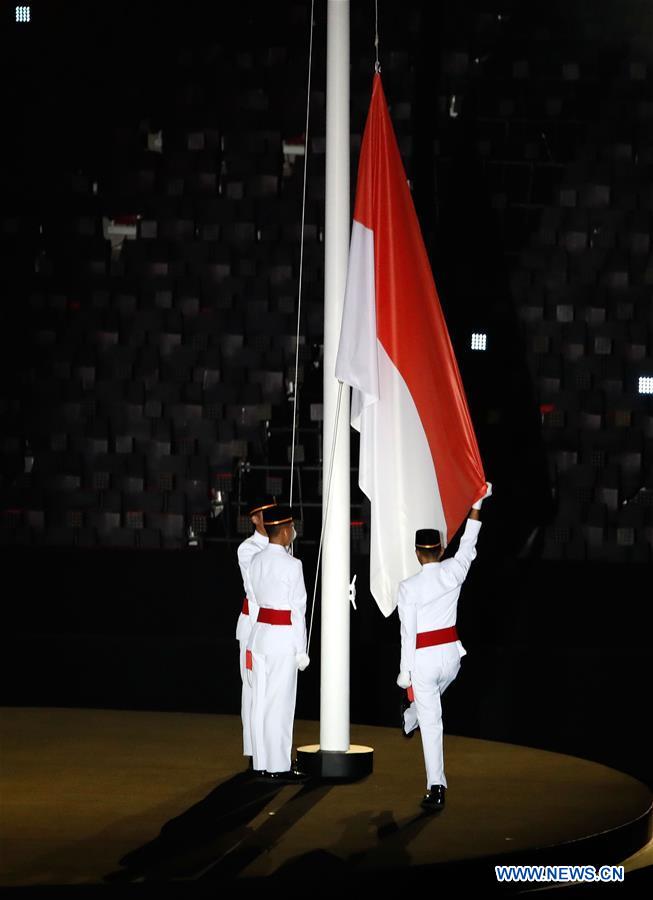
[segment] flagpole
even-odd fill
[[[349,110],[350,0],[327,0],[326,149],[325,208],[324,380],[323,387],[323,541],[321,575],[321,667],[320,744],[298,748],[298,761],[302,769],[323,777],[353,779],[367,776],[372,770],[373,748],[350,745],[350,599],[350,388],[340,385],[335,376],[335,365],[339,341],[348,266],[351,214],[350,201],[350,121]]]
[[[322,750],[347,752],[349,748],[349,662],[350,606],[348,595],[350,564],[350,481],[349,388],[342,389],[337,421],[338,385],[334,372],[340,332],[348,263],[350,227],[350,125],[349,108],[350,0],[328,0],[327,11],[326,150],[325,207],[325,245],[323,451],[323,510],[328,513],[325,523],[321,579],[321,676],[320,745]],[[326,499],[334,428],[337,436],[333,457],[328,508]]]

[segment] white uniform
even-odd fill
[[[236,637],[240,646],[240,670],[242,682],[241,707],[241,714],[243,729],[243,755],[252,756],[251,733],[251,717],[252,695],[251,686],[246,675],[246,649],[252,626],[252,620],[250,615],[246,615],[241,611],[237,622]],[[243,582],[245,596],[247,596],[247,574],[252,558],[269,544],[268,536],[255,532],[240,544],[237,551],[237,556]]]
[[[253,624],[247,648],[252,652],[252,740],[254,769],[275,772],[289,771],[291,764],[292,737],[297,685],[297,654],[306,653],[306,592],[301,561],[291,556],[283,546],[271,543],[253,558],[248,572],[247,591],[250,603],[250,615]],[[256,621],[260,608],[290,611],[291,624],[279,625]]]
[[[405,729],[407,733],[419,725],[421,734],[427,775],[427,789],[434,785],[447,786],[444,770],[441,695],[459,673],[461,657],[467,654],[459,640],[416,649],[416,636],[420,633],[449,628],[456,625],[457,606],[462,584],[476,555],[475,547],[481,524],[480,520],[468,519],[456,556],[439,563],[426,563],[420,572],[399,584],[398,609],[401,625],[401,671],[410,673],[415,702],[405,713]]]

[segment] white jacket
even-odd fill
[[[247,595],[249,599],[252,629],[246,648],[265,655],[306,653],[306,625],[305,618],[307,597],[301,561],[287,553],[283,546],[269,543],[266,548],[253,557],[247,575]],[[259,607],[291,610],[291,625],[272,625],[256,621]]]
[[[456,624],[458,601],[462,584],[476,555],[476,543],[481,524],[480,520],[468,519],[457,553],[452,557],[440,563],[435,562],[423,565],[419,573],[400,582],[398,592],[398,610],[401,626],[401,672],[411,672],[415,666],[416,634],[451,627]],[[461,642],[456,641],[461,658],[466,654]]]
[[[269,540],[267,535],[262,535],[258,531],[254,531],[254,533],[240,544],[237,551],[237,556],[243,582],[244,595],[247,596],[247,587],[246,582],[247,574],[252,558],[269,544]],[[246,641],[248,640],[253,622],[251,616],[242,615],[242,610],[238,618],[236,633],[236,639],[240,641]]]

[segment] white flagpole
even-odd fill
[[[335,378],[335,365],[339,342],[348,266],[351,215],[350,200],[349,40],[350,0],[327,0],[326,174],[325,197],[324,382],[323,387],[323,537],[321,563],[321,674],[320,743],[298,747],[297,759],[303,770],[322,777],[349,780],[367,777],[373,769],[373,747],[350,744],[350,596],[350,389]]]
[[[350,121],[349,112],[350,0],[328,0],[327,10],[326,158],[325,205],[324,386],[323,429],[323,510],[327,511],[327,492],[334,428],[337,432],[322,556],[321,603],[321,683],[320,746],[322,751],[348,751],[350,746],[349,685],[350,602],[348,597],[350,574],[350,412],[349,387],[342,387],[338,420],[336,425],[339,385],[334,375],[340,332],[348,264],[351,214],[350,207]]]

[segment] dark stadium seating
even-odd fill
[[[124,101],[75,158],[53,153],[47,177],[34,184],[13,148],[17,175],[0,216],[5,278],[29,315],[20,319],[25,349],[16,357],[14,412],[2,409],[6,469],[2,476],[3,539],[10,543],[147,548],[184,546],[190,524],[199,535],[205,533],[209,491],[219,477],[229,495],[232,537],[239,519],[237,483],[247,492],[243,467],[288,466],[290,383],[294,378],[303,160],[284,157],[284,141],[303,132],[303,31],[290,25],[306,17],[299,3],[283,11],[283,46],[252,46],[252,33],[185,35],[167,62],[170,75]],[[650,400],[637,394],[637,378],[653,374],[650,240],[652,207],[653,103],[648,86],[650,65],[626,22],[618,54],[602,59],[553,16],[537,25],[517,9],[504,19],[476,4],[457,20],[438,20],[437,65],[421,60],[420,14],[393,14],[382,55],[384,84],[409,179],[417,174],[415,195],[429,249],[455,163],[463,150],[481,172],[479,186],[493,224],[533,386],[533,413],[542,406],[540,438],[546,449],[554,509],[541,550],[546,558],[637,560],[651,559],[652,506],[634,502],[640,488],[651,487],[653,422]],[[320,505],[322,488],[307,473],[320,462],[324,180],[324,87],[321,69],[313,86],[299,380],[301,430],[296,458],[304,474],[302,502]],[[361,11],[352,11],[352,173],[369,98],[371,64],[360,48],[369,23]],[[111,247],[102,230],[110,220],[133,223],[133,233]],[[144,122],[161,118],[162,154],[147,149]],[[34,448],[34,466],[28,475],[20,469],[26,440]],[[356,532],[357,546],[365,546],[367,521]],[[267,473],[280,494],[288,481]],[[437,282],[441,275],[437,247],[433,263]],[[424,110],[424,77],[432,99]]]

